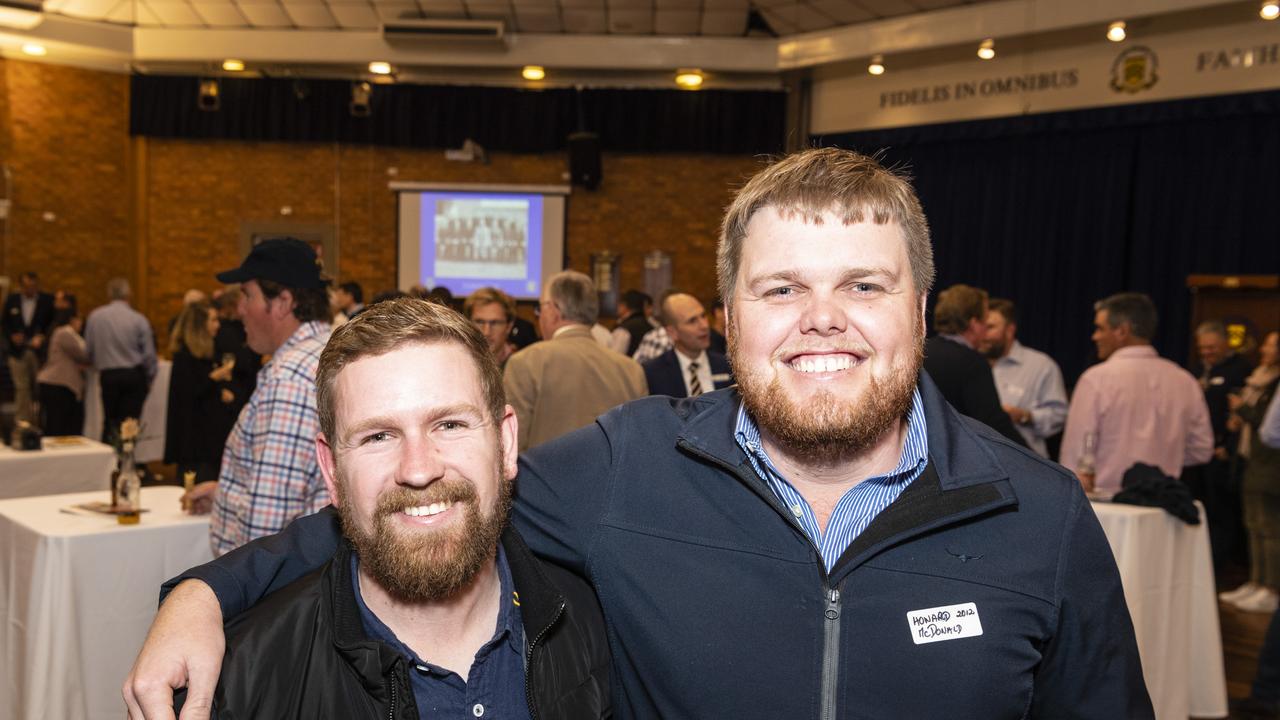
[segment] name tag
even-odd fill
[[[983,635],[983,631],[975,602],[931,608],[908,612],[907,618],[913,641],[916,645]]]
[[[710,375],[713,383],[720,383],[729,381],[731,379],[731,375],[728,373],[718,373]]]

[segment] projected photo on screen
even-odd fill
[[[423,284],[429,287],[444,285],[456,294],[467,294],[478,288],[488,286],[497,287],[514,296],[537,295],[542,279],[542,230],[543,198],[539,195],[494,195],[463,193],[421,193],[420,198],[420,276]]]
[[[403,290],[419,284],[428,288],[446,287],[456,296],[465,296],[482,287],[495,286],[518,300],[537,301],[544,279],[565,268],[565,232],[569,186],[546,185],[454,184],[394,181],[388,186],[397,193],[397,284]]]

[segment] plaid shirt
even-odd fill
[[[319,429],[315,392],[315,378],[320,354],[330,335],[330,326],[316,321],[301,324],[258,374],[257,387],[227,440],[210,527],[213,553],[217,557],[258,537],[278,532],[294,518],[319,510],[330,502],[315,456],[314,441]]]
[[[642,364],[660,356],[674,347],[664,327],[657,327],[647,332],[642,338],[641,342],[632,357],[637,362]]]

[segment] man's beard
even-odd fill
[[[751,373],[741,356],[735,327],[728,337],[728,347],[732,365],[744,406],[762,430],[771,435],[790,453],[806,461],[829,464],[863,453],[872,447],[909,412],[923,359],[923,333],[920,320],[914,320],[913,351],[901,365],[889,369],[889,374],[883,378],[870,377],[866,389],[857,397],[842,396],[827,390],[821,390],[798,404],[789,396],[778,375],[770,372],[771,368]],[[867,359],[852,372],[869,372]]]
[[[1003,339],[987,341],[982,349],[982,354],[987,358],[993,360],[1001,359],[1006,353],[1008,346]]]
[[[442,600],[458,593],[474,579],[485,563],[494,559],[498,542],[508,519],[512,496],[513,481],[503,478],[500,462],[495,471],[499,477],[498,494],[487,514],[481,515],[474,485],[465,480],[453,478],[438,480],[422,490],[398,487],[380,495],[373,515],[374,531],[366,534],[355,521],[345,479],[340,472],[337,484],[340,516],[344,534],[355,546],[362,568],[388,593],[402,602],[426,602]],[[463,522],[445,530],[435,529],[412,532],[393,517],[407,507],[426,506],[436,502],[459,503],[464,512]]]

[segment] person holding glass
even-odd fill
[[[170,342],[172,365],[167,411],[164,462],[178,465],[179,476],[194,470],[198,481],[217,480],[228,428],[224,420],[230,393],[228,389],[234,367],[234,355],[225,360],[214,355],[214,340],[219,328],[218,312],[209,303],[202,301],[186,305],[175,323]]]
[[[1232,591],[1220,594],[1220,598],[1242,610],[1254,612],[1273,612],[1280,603],[1277,591],[1280,587],[1280,449],[1270,447],[1258,440],[1258,429],[1280,383],[1280,332],[1270,332],[1260,347],[1260,364],[1246,380],[1242,392],[1226,397],[1232,414],[1227,421],[1228,431],[1239,432],[1238,457],[1246,461],[1242,485],[1244,520],[1249,539],[1250,577],[1248,582]]]

